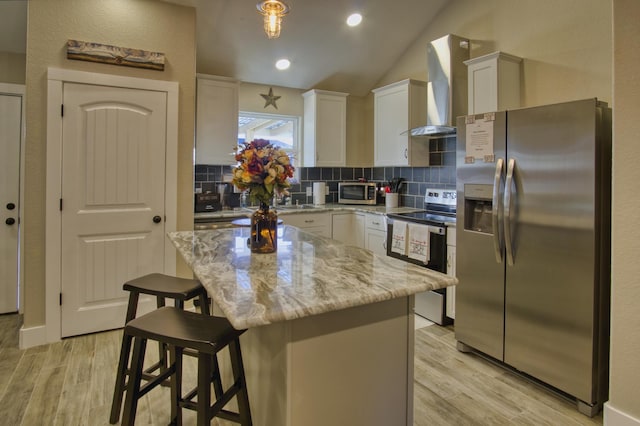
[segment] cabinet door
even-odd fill
[[[426,124],[427,112],[426,108],[427,90],[427,83],[422,81],[407,79],[375,90],[374,135],[375,154],[374,161],[376,166],[429,166],[429,139],[412,137],[406,132],[410,129]]]
[[[365,248],[365,214],[355,213],[353,215],[353,224],[354,240],[354,244],[358,247]]]
[[[465,61],[468,67],[468,115],[516,108],[520,107],[520,66],[522,59],[518,57],[501,52],[496,52]]]
[[[364,233],[365,223],[363,214],[347,212],[349,213],[332,214],[332,238],[343,243],[360,247],[364,247],[364,243],[365,237]]]
[[[330,238],[332,237],[332,227],[331,218],[329,213],[306,213],[304,214],[288,214],[279,216],[283,221],[284,224],[295,226],[304,230],[310,232]]]
[[[383,215],[367,214],[365,219],[366,223],[365,248],[379,255],[386,256],[386,238],[387,234],[386,229],[386,223]]]
[[[352,226],[353,220],[353,213],[343,213],[339,214],[332,214],[332,238],[343,243],[353,245],[355,240],[354,231]]]
[[[386,256],[386,232],[374,229],[368,228],[366,230],[366,248],[376,254],[382,256]]]
[[[346,93],[314,90],[304,93],[304,129],[303,152],[303,166],[308,167],[341,167],[346,165]]]
[[[219,79],[197,78],[196,126],[196,164],[213,164],[230,165],[235,164],[234,149],[237,145],[238,129],[238,82],[226,79]]]
[[[375,166],[404,166],[408,165],[408,136],[401,134],[408,130],[409,99],[407,86],[397,86],[375,93],[375,103],[374,124],[375,128],[374,141],[375,148],[374,157],[374,162]]]

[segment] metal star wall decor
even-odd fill
[[[265,99],[265,103],[264,108],[266,108],[270,105],[272,105],[277,109],[276,101],[282,97],[280,96],[276,96],[273,94],[273,90],[271,87],[268,94],[261,94],[259,95]]]

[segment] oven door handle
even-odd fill
[[[496,163],[494,178],[492,200],[492,219],[493,241],[495,258],[497,263],[502,263],[503,259],[503,246],[502,229],[500,225],[500,200],[501,202],[500,192],[503,175],[504,162],[503,158],[499,158]]]
[[[515,159],[511,158],[508,163],[504,197],[504,240],[505,242],[507,265],[514,265],[513,245],[511,231],[511,218],[512,188],[515,176],[515,170],[516,164]]]

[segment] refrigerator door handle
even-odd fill
[[[512,157],[508,162],[504,196],[504,238],[506,250],[507,265],[513,265],[514,261],[513,248],[511,234],[511,207],[512,187],[516,162]]]
[[[494,177],[492,200],[492,219],[493,241],[495,257],[497,263],[502,263],[503,259],[502,253],[503,243],[501,236],[502,234],[499,221],[500,205],[500,191],[503,174],[504,162],[503,158],[499,158],[496,163],[496,167]]]

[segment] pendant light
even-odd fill
[[[257,6],[258,11],[264,16],[264,29],[269,39],[278,38],[281,30],[282,17],[289,12],[289,6],[283,2],[278,0],[265,0],[258,3]]]

